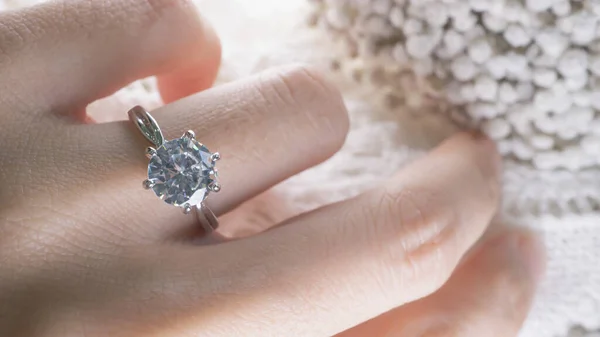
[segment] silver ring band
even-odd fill
[[[204,201],[211,192],[220,192],[221,186],[217,180],[217,171],[215,164],[221,158],[218,152],[211,153],[207,148],[196,140],[195,133],[190,130],[185,132],[182,137],[172,140],[166,140],[157,122],[145,108],[137,106],[128,111],[130,120],[147,140],[154,146],[146,148],[146,155],[150,161],[148,167],[148,178],[142,183],[145,189],[152,190],[161,199],[167,203],[182,208],[185,215],[194,212],[197,219],[207,233],[217,230],[219,223],[217,217]]]
[[[194,208],[194,211],[199,222],[202,226],[206,233],[209,233],[217,229],[219,225],[219,222],[216,216],[208,206],[203,202],[202,202],[199,207]]]
[[[140,106],[136,106],[128,112],[130,121],[132,122],[147,140],[155,146],[157,147],[161,146],[164,142],[164,137],[161,130],[156,121],[149,113],[149,112]]]

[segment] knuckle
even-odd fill
[[[39,23],[35,16],[30,14],[29,12],[20,11],[16,12],[0,13],[0,65],[6,66],[10,61],[14,61],[14,54],[19,51],[27,47],[27,45],[34,37],[33,31],[38,30]]]
[[[369,215],[370,222],[374,224],[371,228],[374,243],[381,251],[383,263],[389,265],[391,270],[400,275],[393,280],[396,288],[418,281],[423,292],[428,293],[432,292],[438,288],[446,281],[459,258],[456,246],[455,223],[459,220],[456,213],[451,206],[441,203],[434,192],[424,189],[411,189],[405,188],[399,191],[386,190],[379,196],[379,200]]]
[[[349,121],[347,112],[340,92],[333,83],[319,72],[309,67],[302,65],[294,65],[279,69],[266,78],[267,85],[263,92],[270,104],[285,106],[287,111],[303,118],[303,122],[307,124],[314,134],[320,138],[327,137],[329,141],[324,144],[334,144],[336,150],[342,145],[349,128]]]

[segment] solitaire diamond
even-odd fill
[[[192,214],[207,234],[218,228],[219,222],[216,215],[204,201],[210,192],[218,192],[222,189],[217,179],[217,170],[214,164],[222,158],[218,152],[211,153],[207,148],[196,140],[196,136],[193,130],[187,130],[181,138],[167,141],[156,121],[147,110],[140,106],[135,106],[128,111],[129,120],[152,146],[146,148],[145,155],[150,160],[148,166],[148,179],[144,180],[142,186],[147,190],[152,190],[159,198],[167,203],[181,208],[184,214]]]
[[[216,178],[215,161],[212,153],[203,145],[191,137],[184,136],[178,139],[167,141],[156,149],[156,153],[152,154],[148,167],[148,178],[149,186],[157,196],[169,204],[182,207],[198,205],[206,198],[210,191],[211,187],[216,186]]]

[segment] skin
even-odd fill
[[[274,196],[264,195],[256,202],[235,208],[277,183],[330,157],[343,145],[348,128],[348,117],[339,91],[321,75],[303,66],[284,67],[211,89],[220,61],[219,39],[188,0],[62,0],[0,15],[0,180],[0,336],[119,336],[249,336],[500,337],[515,336],[526,316],[538,282],[544,270],[544,248],[535,235],[520,229],[501,229],[483,236],[500,202],[500,160],[493,143],[481,135],[464,133],[452,137],[425,157],[401,169],[394,177],[360,196],[273,224],[255,215],[266,210],[282,216]],[[224,154],[219,169],[223,191],[211,196],[209,203],[218,216],[235,209],[223,222],[224,232],[243,232],[245,238],[208,236],[199,244],[196,222],[141,188],[147,162],[143,154],[146,142],[127,122],[96,124],[85,115],[86,104],[109,94],[133,80],[155,74],[166,105],[153,112],[168,139],[180,136],[187,129],[195,130],[202,142]]]

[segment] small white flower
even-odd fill
[[[471,13],[470,14],[465,17],[465,18],[453,20],[453,25],[456,30],[460,32],[467,32],[475,27],[476,22],[477,24],[477,19],[475,15]]]
[[[517,93],[515,89],[511,84],[507,82],[503,82],[500,86],[498,90],[498,97],[500,101],[508,104],[512,104],[517,102],[518,101],[518,97]]]
[[[535,68],[534,70],[533,79],[534,83],[539,86],[545,88],[550,88],[556,81],[558,76],[556,72],[550,68]]]
[[[587,71],[588,61],[588,54],[584,50],[580,49],[571,49],[565,52],[559,61],[557,70],[565,77],[569,77],[580,76]]]
[[[496,117],[498,114],[498,110],[495,105],[488,103],[477,103],[470,105],[467,109],[467,111],[472,118],[476,120],[485,119],[490,119]]]
[[[596,90],[592,92],[591,91],[590,103],[593,108],[597,110],[600,110],[600,90]]]
[[[475,65],[471,59],[465,56],[461,56],[453,61],[451,66],[452,72],[455,78],[459,80],[464,81],[470,80],[474,78],[478,71],[477,67]]]
[[[447,50],[449,56],[452,57],[460,53],[465,49],[466,41],[463,35],[459,33],[454,30],[448,30],[443,37],[444,48]]]
[[[471,103],[476,101],[477,97],[477,95],[473,84],[469,83],[461,85],[460,94],[465,102],[469,102]]]
[[[552,12],[557,16],[561,17],[570,14],[571,10],[571,5],[569,0],[560,0],[555,2],[552,6]]]
[[[502,139],[509,135],[511,131],[511,127],[509,123],[504,119],[499,118],[495,119],[489,120],[482,124],[482,128],[483,132],[487,134],[491,138],[497,140]]]
[[[560,165],[561,158],[556,153],[552,151],[537,153],[532,160],[534,166],[538,168],[543,170],[554,169]]]
[[[540,46],[543,51],[550,56],[556,57],[561,55],[569,46],[569,39],[555,28],[549,28],[535,34],[535,39],[536,43]]]
[[[504,9],[502,13],[503,17],[509,22],[517,22],[521,19],[522,15],[522,13],[526,12],[526,10],[519,1],[517,1],[511,0],[506,2]]]
[[[595,135],[591,136],[588,136],[583,138],[581,142],[582,149],[588,154],[591,155],[596,156],[600,155],[600,137]]]
[[[537,91],[534,98],[534,105],[538,110],[546,112],[553,110],[555,102],[555,97],[553,93],[551,91],[547,90],[540,90],[542,91]]]
[[[557,123],[553,120],[549,118],[546,116],[547,117],[543,117],[536,119],[535,119],[533,123],[536,128],[543,132],[547,134],[554,134],[557,130]]]
[[[583,107],[589,107],[591,104],[591,95],[589,91],[585,90],[581,90],[572,94],[573,102],[576,106]]]
[[[412,57],[416,59],[422,59],[428,57],[431,53],[435,46],[435,42],[431,36],[427,35],[414,35],[408,37],[406,44],[406,50],[408,54]]]
[[[484,101],[494,102],[496,100],[498,92],[498,84],[493,78],[486,76],[481,76],[476,79],[475,84],[475,90],[478,98]]]
[[[503,56],[495,56],[488,60],[485,64],[486,69],[489,74],[496,79],[501,79],[505,77],[507,73],[507,59]]]
[[[492,56],[493,52],[491,45],[484,39],[479,39],[469,45],[468,52],[470,57],[475,63],[480,64],[485,62]]]
[[[583,89],[587,85],[588,81],[588,74],[587,72],[583,72],[578,75],[565,78],[565,85],[570,92],[577,92]]]
[[[428,24],[434,27],[441,27],[445,25],[449,20],[449,16],[448,9],[444,5],[438,4],[434,6],[426,6],[426,16],[425,20],[426,20]]]
[[[528,138],[529,142],[535,149],[542,150],[550,150],[554,145],[554,138],[551,137],[543,134],[535,134],[533,135],[532,135]]]
[[[506,40],[511,46],[516,47],[522,47],[528,45],[532,38],[528,32],[520,25],[516,24],[512,24],[508,26],[503,35]]]
[[[519,98],[519,101],[527,101],[531,100],[534,96],[535,92],[535,88],[534,87],[531,83],[527,82],[525,83],[521,83],[517,84],[516,88],[517,94]]]
[[[522,140],[520,139],[514,139],[513,142],[513,146],[512,151],[514,155],[518,158],[522,160],[528,160],[532,159],[535,153],[531,146]]]
[[[598,20],[596,16],[586,12],[582,12],[572,16],[573,22],[571,33],[571,42],[574,44],[584,46],[588,44],[593,41],[597,37],[596,32],[597,24]]]
[[[414,35],[422,32],[423,30],[424,24],[421,20],[413,18],[409,18],[404,22],[403,29],[403,33],[406,35]]]
[[[464,19],[470,15],[471,9],[469,5],[466,1],[457,1],[448,5],[448,12],[451,17],[455,20],[460,20]]]
[[[507,26],[507,22],[506,21],[503,17],[494,15],[489,13],[484,13],[483,16],[483,24],[486,28],[492,32],[494,32],[498,33],[504,31],[504,30]]]
[[[571,34],[573,30],[575,24],[573,16],[564,16],[566,17],[559,18],[556,22],[556,27],[562,32],[566,34]]]
[[[530,70],[528,64],[528,60],[524,55],[514,52],[510,52],[505,55],[507,71],[513,75],[517,75],[522,72]]]

